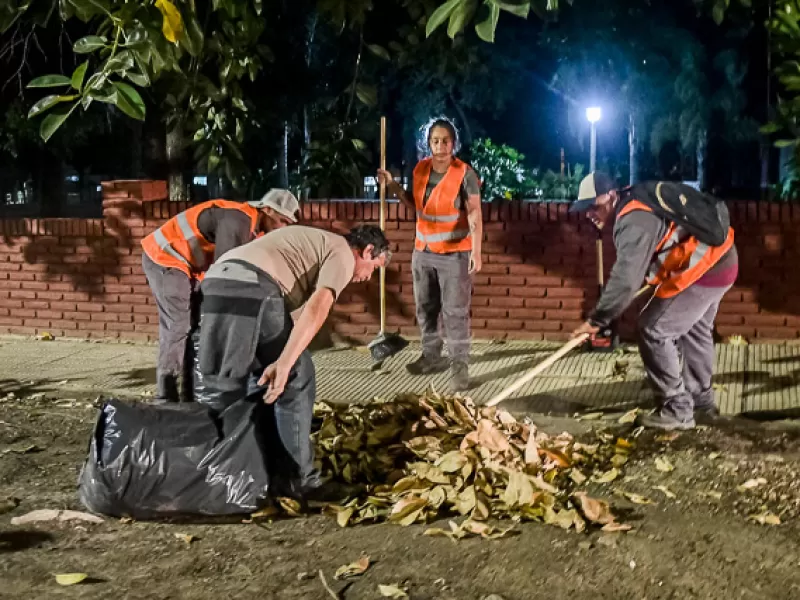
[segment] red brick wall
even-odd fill
[[[37,334],[47,331],[59,337],[107,337],[142,340],[157,338],[157,313],[141,268],[140,238],[187,205],[166,202],[166,184],[155,181],[120,181],[104,184],[104,219],[0,220],[0,333]],[[565,339],[597,296],[594,233],[590,225],[566,213],[566,206],[509,203],[484,206],[484,267],[476,277],[473,301],[473,331],[476,338]],[[732,201],[731,212],[742,266],[737,286],[724,298],[716,326],[719,336],[741,334],[752,340],[800,338],[800,277],[794,277],[794,265],[800,265],[800,206]],[[413,216],[394,203],[388,207],[387,232],[395,255],[387,276],[388,327],[410,337],[419,335],[415,323],[410,261],[414,235]],[[378,332],[378,277],[369,283],[349,286],[337,304],[330,324],[337,334],[359,340],[371,339]],[[303,206],[304,223],[344,232],[355,222],[378,222],[378,207],[374,204],[330,201]],[[628,310],[622,331],[630,338],[636,310]],[[613,261],[613,246],[606,240],[606,272]]]
[[[0,333],[25,334],[40,334],[46,331],[58,337],[104,337],[143,340],[157,339],[157,313],[141,267],[140,239],[170,216],[186,208],[187,204],[162,202],[167,196],[166,183],[159,181],[118,181],[104,184],[103,219],[44,219],[0,220]]]

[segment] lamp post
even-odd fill
[[[601,118],[602,112],[600,107],[590,107],[586,109],[586,116],[591,125],[590,163],[590,172],[595,171],[596,163],[596,124]]]

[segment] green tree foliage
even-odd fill
[[[24,18],[36,17],[44,23],[55,14],[62,20],[78,19],[88,24],[91,34],[75,41],[72,51],[85,59],[70,75],[44,75],[31,81],[27,87],[44,89],[46,94],[31,107],[28,117],[41,118],[40,134],[46,141],[75,111],[85,111],[94,103],[108,103],[133,119],[144,120],[149,106],[155,105],[181,149],[190,139],[195,161],[206,161],[209,172],[221,172],[233,181],[245,171],[246,163],[241,151],[246,127],[253,119],[251,111],[253,104],[243,92],[243,85],[254,82],[273,55],[265,41],[265,25],[279,12],[279,8],[259,0],[144,0],[140,3],[121,0],[9,0],[0,13],[0,30],[7,30]],[[371,3],[367,0],[318,0],[316,10],[341,26],[347,22],[361,26]],[[363,100],[366,96],[360,87],[358,97]]]
[[[536,192],[536,177],[538,173],[526,167],[523,163],[525,156],[514,148],[504,144],[495,144],[489,138],[475,140],[470,149],[470,163],[477,173],[482,182],[481,189],[482,198],[486,201],[501,198],[509,199],[521,197],[533,197]]]

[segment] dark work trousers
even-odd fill
[[[191,377],[192,356],[189,338],[193,325],[197,323],[199,299],[194,289],[196,283],[179,269],[164,267],[151,260],[147,254],[143,254],[142,263],[143,269],[157,305],[159,320],[159,347],[157,363],[157,399],[171,401],[179,401],[178,379],[181,375],[186,400],[191,401]]]
[[[656,392],[658,404],[662,412],[682,420],[691,420],[695,408],[714,406],[712,379],[715,356],[713,336],[713,325],[722,297],[731,287],[704,287],[693,285],[672,298],[653,297],[639,316],[639,347],[645,369]]]
[[[264,369],[278,359],[287,342],[294,324],[278,284],[264,272],[244,261],[228,261],[212,265],[201,285],[202,297],[199,355],[199,368],[211,396],[216,396],[212,409],[219,411],[236,401],[250,395],[260,402],[266,389],[256,384]],[[316,393],[314,366],[308,351],[304,351],[292,369],[284,392],[269,409],[271,413],[267,418],[268,425],[264,434],[273,492],[277,489],[290,494],[300,493],[320,485],[319,474],[314,467],[314,454],[310,437],[314,402]]]
[[[468,362],[470,347],[470,307],[472,287],[472,279],[469,273],[470,252],[460,252],[443,254],[421,251],[414,251],[412,257],[412,270],[414,295],[416,306],[416,314],[421,332],[423,356],[435,358],[440,357],[443,347],[443,341],[439,329],[439,320],[441,316],[450,357],[452,361]]]

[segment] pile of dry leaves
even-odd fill
[[[475,406],[469,398],[449,397],[430,392],[423,395],[403,395],[390,402],[376,401],[366,405],[334,406],[322,403],[317,406],[317,417],[324,419],[321,428],[313,435],[323,474],[351,483],[367,484],[368,493],[343,505],[328,507],[341,526],[366,522],[387,521],[404,525],[460,514],[469,518],[459,525],[450,522],[451,530],[427,530],[429,535],[444,535],[456,539],[470,534],[494,538],[504,534],[485,523],[489,519],[535,520],[583,531],[588,523],[600,525],[607,531],[630,529],[627,525],[617,523],[607,503],[574,490],[589,479],[608,482],[617,477],[632,448],[632,443],[600,432],[591,444],[578,442],[566,432],[552,437],[538,430],[530,420],[519,421],[504,409]]]

